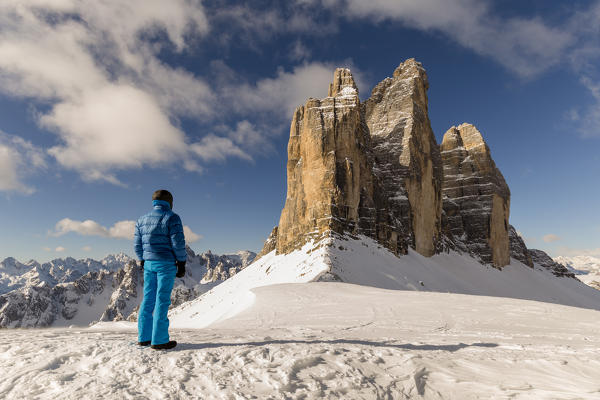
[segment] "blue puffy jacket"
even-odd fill
[[[183,230],[183,226],[180,217],[172,211],[168,202],[160,200],[153,200],[153,210],[149,213],[140,217],[136,223],[134,238],[134,248],[138,259],[146,261],[186,261],[187,255],[185,247],[185,240]]]

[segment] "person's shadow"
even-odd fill
[[[495,343],[477,343],[467,344],[463,343],[444,345],[427,345],[429,344],[417,345],[408,343],[404,344],[398,344],[387,342],[375,342],[363,340],[344,339],[326,340],[305,340],[285,339],[279,340],[273,339],[264,341],[225,343],[178,343],[176,348],[170,351],[181,351],[200,350],[224,347],[251,346],[259,347],[271,344],[331,344],[339,344],[358,345],[380,347],[410,350],[433,351],[441,351],[454,352],[469,347],[479,347],[490,348],[499,346]]]

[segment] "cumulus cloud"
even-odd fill
[[[280,68],[274,77],[260,79],[255,84],[243,83],[235,86],[222,88],[222,95],[239,114],[255,112],[276,112],[287,120],[291,117],[293,110],[300,105],[304,104],[309,97],[320,98],[327,96],[327,89],[333,78],[333,73],[336,67],[347,67],[351,69],[356,82],[359,89],[366,87],[362,72],[354,66],[351,60],[346,60],[336,64],[332,63],[314,62],[306,63],[296,66],[290,72]]]
[[[30,2],[7,0],[0,3],[0,90],[15,96],[42,100],[50,105],[49,109],[39,114],[40,125],[57,133],[60,142],[48,151],[62,166],[79,171],[87,179],[104,179],[118,184],[117,180],[109,171],[114,169],[135,168],[148,164],[155,165],[189,157],[184,132],[173,122],[175,117],[183,115],[205,116],[213,113],[209,106],[214,96],[208,84],[185,70],[169,67],[160,61],[157,54],[165,46],[169,45],[177,51],[185,51],[186,39],[192,31],[202,35],[208,31],[208,24],[199,1],[189,0],[135,0],[124,2],[113,0],[100,2],[89,0],[38,0]]]
[[[283,34],[321,36],[335,33],[339,29],[333,17],[322,13],[311,7],[299,7],[291,2],[272,1],[263,3],[263,7],[256,7],[256,4],[238,4],[241,2],[234,0],[222,0],[211,4],[206,4],[206,11],[212,24],[221,28],[220,33],[215,39],[224,45],[229,45],[234,42],[241,43],[247,48],[251,48],[258,52],[262,51],[260,43]]]
[[[542,237],[542,240],[547,243],[555,242],[561,240],[561,237],[558,236],[554,234],[547,234]]]
[[[135,227],[135,221],[129,220],[118,221],[112,226],[108,228],[103,226],[95,221],[91,220],[77,221],[69,218],[65,218],[57,222],[54,231],[49,235],[59,237],[71,232],[86,236],[95,236],[118,239],[133,240]],[[188,243],[191,243],[201,239],[202,236],[193,232],[190,227],[184,224],[184,234]]]
[[[459,44],[484,56],[492,58],[508,69],[524,77],[531,77],[558,63],[566,50],[575,40],[574,34],[567,29],[550,24],[537,17],[528,18],[518,17],[502,17],[495,15],[490,2],[475,0],[374,0],[366,2],[362,0],[296,0],[300,4],[319,5],[341,13],[346,19],[365,19],[378,23],[384,21],[397,21],[408,27],[426,31],[440,32]]]
[[[9,192],[19,192],[29,194],[33,193],[34,189],[23,182],[24,177],[35,171],[46,167],[46,158],[44,152],[30,142],[16,136],[6,134],[0,131],[0,191]]]
[[[204,161],[214,161],[216,160],[221,161],[230,156],[236,156],[243,159],[251,160],[251,157],[247,154],[230,139],[226,137],[217,136],[213,134],[209,134],[201,139],[200,141],[191,145],[189,149]]]
[[[59,246],[55,248],[55,252],[63,252],[67,249],[62,246]]]
[[[122,221],[116,222],[113,226],[108,229],[108,236],[112,238],[133,239],[135,228],[135,222],[130,220],[126,220]]]
[[[5,0],[0,3],[0,91],[23,98],[33,99],[44,104],[38,115],[39,126],[56,133],[57,142],[47,151],[64,167],[78,171],[85,180],[104,180],[119,185],[119,170],[179,163],[188,171],[202,171],[202,163],[225,160],[231,157],[249,160],[269,146],[270,141],[289,120],[292,110],[310,97],[324,97],[335,66],[350,66],[360,89],[366,89],[361,74],[351,63],[307,62],[311,54],[302,41],[306,36],[325,36],[335,32],[341,20],[394,21],[415,29],[442,33],[459,44],[499,63],[522,77],[532,77],[557,64],[568,54],[571,65],[577,64],[586,78],[597,63],[584,61],[600,55],[600,46],[584,39],[600,33],[600,2],[570,18],[567,23],[553,24],[538,17],[506,17],[496,13],[491,2],[472,0],[372,0],[297,0],[293,2],[263,2],[261,7],[226,0],[204,4],[197,0],[107,0],[103,1],[85,0]],[[249,83],[224,64],[205,77],[167,64],[158,56],[164,51],[184,53],[205,40],[221,40],[228,45],[243,43],[261,52],[260,44],[284,34],[295,36],[288,49],[290,59],[304,62],[292,68],[278,70],[271,76]],[[0,190],[32,191],[11,168],[1,168]],[[182,117],[197,118],[215,125],[204,134],[193,138],[184,132],[179,121]],[[585,133],[600,131],[600,106],[578,112]],[[0,141],[0,166],[14,165],[16,156]],[[598,80],[581,80],[593,95]],[[275,114],[274,121],[261,125],[259,119],[269,120]],[[218,127],[225,120],[230,127]]]
[[[197,241],[203,238],[203,236],[195,233],[191,230],[188,226],[184,225],[184,233],[185,239],[187,243],[192,243]]]

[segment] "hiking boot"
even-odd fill
[[[142,342],[141,342],[136,343],[140,346],[149,346],[151,343],[151,341],[144,341]]]
[[[165,350],[174,348],[177,344],[177,342],[175,341],[170,341],[167,343],[155,345],[151,345],[151,348],[157,350]]]

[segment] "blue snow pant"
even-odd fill
[[[168,311],[171,301],[171,293],[174,283],[177,268],[174,262],[162,261],[146,261],[144,265],[144,291],[143,300],[140,306],[138,317],[138,342],[151,341],[152,346],[169,342],[168,326],[169,328]]]

